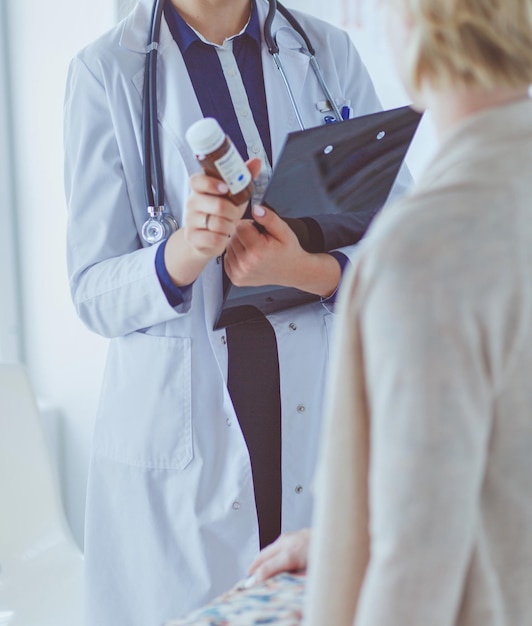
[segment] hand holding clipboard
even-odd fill
[[[303,248],[312,252],[324,252],[354,244],[363,236],[374,216],[386,201],[420,121],[421,114],[406,106],[288,134],[262,203],[285,219],[295,232]],[[215,325],[215,329],[317,300],[317,296],[292,288],[269,285],[258,287],[235,287],[227,278],[224,288],[224,298]]]

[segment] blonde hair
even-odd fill
[[[389,0],[403,5],[413,21],[413,38],[411,42],[409,62],[410,80],[417,89],[425,79],[435,86],[442,87],[452,84],[488,89],[499,88],[519,88],[532,84],[532,0]]]

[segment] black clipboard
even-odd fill
[[[306,130],[290,133],[287,137],[262,202],[286,220],[296,233],[302,246],[312,252],[325,252],[356,243],[360,240],[375,215],[386,201],[422,116],[410,107],[404,106]],[[319,300],[318,296],[297,289],[271,285],[256,287],[236,287],[224,276],[223,300],[213,329],[218,329]]]

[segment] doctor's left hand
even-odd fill
[[[241,220],[237,225],[228,245],[224,261],[225,270],[233,284],[240,286],[278,285],[297,288],[324,297],[329,296],[337,287],[341,273],[339,264],[331,255],[310,253],[302,249],[297,237],[288,224],[273,211],[261,206],[254,206],[253,217],[258,224],[263,227],[264,232],[260,232],[251,220]]]

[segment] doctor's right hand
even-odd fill
[[[165,248],[165,264],[170,275],[177,285],[187,285],[192,283],[199,275],[209,260],[224,253],[227,245],[246,209],[247,204],[235,206],[226,196],[229,190],[225,182],[199,172],[190,177],[191,193],[186,204],[184,219],[184,225],[169,238]],[[261,159],[255,158],[246,163],[254,179],[261,169]]]

